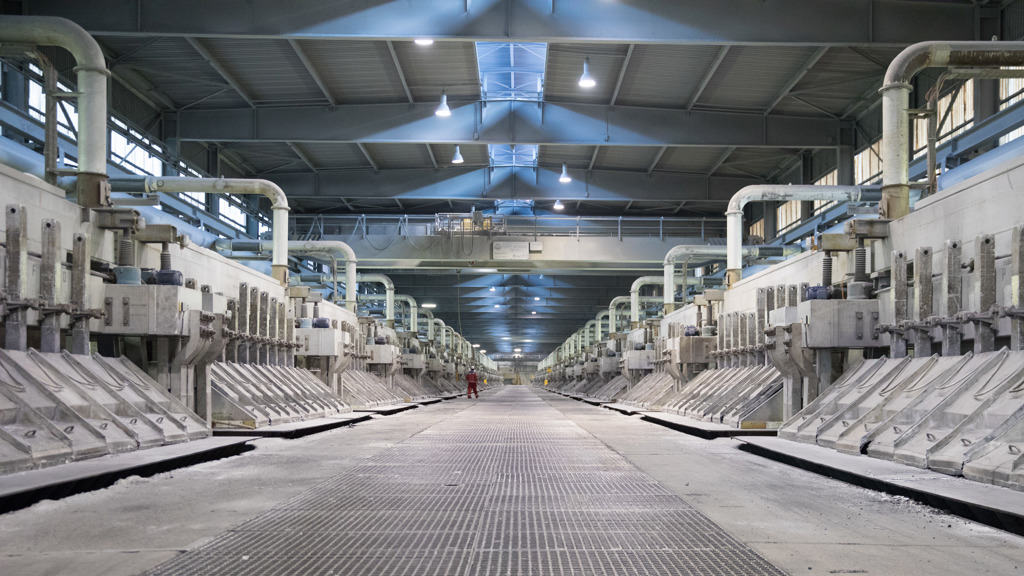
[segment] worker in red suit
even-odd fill
[[[467,398],[471,398],[474,397],[479,398],[477,387],[477,375],[474,368],[472,366],[466,376],[468,387]]]

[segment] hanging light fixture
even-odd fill
[[[596,86],[596,81],[594,77],[590,74],[589,67],[589,57],[585,57],[583,68],[583,73],[579,80],[579,86],[585,88],[591,88]]]
[[[559,182],[564,183],[568,183],[572,181],[572,178],[568,175],[567,171],[567,167],[565,163],[563,163],[562,172],[559,178]]]
[[[461,154],[459,145],[456,145],[454,155],[451,161],[452,164],[461,164],[465,161]]]
[[[418,38],[414,40],[415,44],[422,46],[428,46],[433,44],[435,40],[428,38]]]
[[[441,117],[447,117],[451,116],[451,111],[448,105],[446,92],[443,92],[441,98],[439,106],[435,109],[435,115]]]
[[[556,200],[556,201],[552,207],[556,210],[560,210],[564,209],[564,205],[559,201],[561,200]]]

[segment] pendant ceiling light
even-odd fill
[[[564,183],[568,183],[572,181],[572,178],[568,175],[567,170],[566,164],[563,163],[562,172],[559,178],[559,182]]]
[[[452,164],[460,164],[464,163],[464,159],[460,151],[460,146],[456,144],[454,156],[451,161]]]
[[[445,92],[443,92],[441,98],[439,106],[435,109],[435,115],[441,117],[447,117],[451,116],[451,111],[448,105],[447,100],[447,96]]]
[[[594,77],[590,74],[589,67],[589,57],[584,59],[583,72],[579,80],[579,87],[590,88],[596,86],[596,81]]]

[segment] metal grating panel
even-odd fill
[[[530,575],[587,574],[782,575],[780,571],[646,474],[542,401],[527,387],[506,388],[460,413],[287,502],[156,568],[151,574],[284,574],[463,575],[503,574]]]

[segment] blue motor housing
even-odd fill
[[[829,300],[828,287],[820,285],[817,286],[812,286],[807,288],[805,295],[805,300]]]

